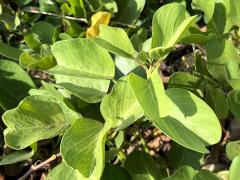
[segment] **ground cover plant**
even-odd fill
[[[240,2],[236,0],[168,0],[163,1],[151,0],[41,0],[37,1],[25,0],[0,1],[0,80],[1,146],[0,175],[2,179],[30,179],[111,180],[132,180],[238,180],[240,175],[240,42]]]

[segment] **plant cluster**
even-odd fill
[[[0,163],[5,176],[23,179],[36,178],[47,174],[46,179],[53,180],[67,179],[76,180],[108,180],[112,179],[131,180],[176,180],[201,180],[219,180],[223,179],[238,180],[240,175],[240,129],[235,138],[230,126],[239,126],[240,114],[240,29],[240,2],[236,0],[180,0],[159,2],[154,0],[85,0],[41,0],[37,1],[25,0],[16,0],[6,1],[0,0],[0,33],[1,37],[0,48],[0,105],[2,137],[1,146],[2,155]],[[169,144],[168,150],[160,149],[153,151],[148,142],[148,132],[162,138],[155,141]],[[214,165],[221,161],[223,155],[225,167],[203,170],[208,157]],[[18,173],[8,172],[17,167],[21,167]],[[180,63],[185,63],[185,69],[181,70]],[[43,161],[39,164],[35,164],[39,159]],[[50,163],[49,168],[42,173]]]

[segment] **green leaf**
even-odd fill
[[[221,180],[223,179],[219,177],[210,172],[211,171],[205,170],[202,170],[198,171],[198,172],[194,177],[192,180]]]
[[[2,116],[4,124],[8,127],[4,131],[4,136],[6,144],[10,147],[14,149],[22,149],[28,146],[37,141],[54,137],[65,132],[69,128],[71,120],[65,119],[63,112],[61,108],[55,101],[55,99],[49,97],[39,96],[30,96],[21,101],[17,108],[8,111]]]
[[[106,133],[107,133],[111,126],[111,123],[107,122],[105,125],[95,120],[82,118],[77,120],[76,120],[69,130],[64,134],[60,147],[62,156],[64,160],[67,164],[73,168],[78,170],[84,178],[93,179],[99,179],[101,176],[104,168],[104,164],[105,159],[104,154]]]
[[[105,25],[101,25],[99,26],[100,32],[97,38],[92,39],[95,43],[102,47],[106,49],[110,52],[126,58],[134,59],[136,56],[137,55],[130,40],[127,35],[127,34],[123,29],[115,27],[110,27]]]
[[[102,48],[93,43],[90,39],[78,38],[77,39],[73,39],[60,41],[56,43],[52,46],[52,52],[56,59],[58,65],[49,70],[50,73],[63,75],[80,77],[100,79],[110,79],[114,77],[114,65],[111,56]]]
[[[122,167],[115,165],[114,165],[107,163],[105,166],[105,167],[101,180],[108,180],[112,179],[117,180],[132,180],[132,179],[128,172]]]
[[[4,26],[7,30],[11,32],[17,28],[20,24],[20,20],[18,16],[18,13],[14,12],[11,8],[11,7],[2,3],[1,6],[2,4],[2,11],[0,15],[0,20],[1,24],[4,24]]]
[[[50,172],[46,178],[46,180],[69,180],[67,179],[75,180],[84,179],[81,175],[78,170],[74,169],[69,166],[67,166],[65,162],[62,162],[62,163],[58,165],[50,171]]]
[[[36,52],[39,53],[41,48],[41,43],[38,35],[33,33],[28,33],[24,36],[24,40],[25,42],[28,46],[30,48]]]
[[[139,75],[143,77],[146,77],[146,73],[145,69],[136,62],[131,59],[126,58],[116,55],[114,61],[115,61],[115,65],[116,69],[115,79],[118,79],[122,77],[123,76],[127,75],[131,72],[135,72],[134,73]]]
[[[39,0],[39,5],[40,11],[49,12],[56,12],[57,10],[57,4],[52,0]]]
[[[228,179],[232,180],[235,180],[239,178],[240,174],[239,167],[240,169],[240,155],[238,155],[238,156],[234,158],[230,167],[229,172],[230,176],[229,174],[230,178]]]
[[[168,101],[165,94],[163,84],[157,70],[154,70],[154,71],[151,75],[149,80],[148,81],[132,73],[129,77],[129,81],[132,89],[139,103],[147,116],[151,119],[159,119],[160,117],[164,117],[168,115],[169,114],[168,107]]]
[[[228,32],[233,26],[237,26],[240,27],[240,5],[238,0],[225,0],[225,4],[227,11],[227,19],[225,31]]]
[[[13,164],[18,162],[27,160],[33,156],[34,155],[34,151],[29,151],[31,152],[23,150],[21,151],[16,151],[10,154],[6,155],[2,157],[1,158],[0,162],[0,166],[9,164]]]
[[[207,24],[212,18],[214,13],[215,5],[215,0],[193,0],[192,3],[192,5],[193,9],[197,9],[203,11],[205,15],[205,18]]]
[[[101,112],[105,120],[109,120],[114,122],[113,127],[113,128],[117,128],[118,130],[123,129],[127,127],[133,123],[138,119],[143,116],[143,111],[132,91],[131,87],[128,81],[128,77],[126,76],[117,81],[117,82],[114,86],[112,92],[103,99],[101,105]]]
[[[228,114],[228,107],[226,99],[225,93],[222,89],[210,86],[211,85],[206,85],[206,97],[205,95],[206,101],[209,105],[214,111],[218,117],[219,119],[223,119],[227,118]]]
[[[50,99],[54,98],[54,102],[56,102],[61,108],[64,114],[65,119],[66,119],[72,123],[73,123],[74,120],[82,116],[77,112],[76,111],[72,104],[68,101],[67,100],[60,91],[56,90],[54,86],[51,84],[45,83],[47,82],[42,81],[43,86],[39,89],[31,89],[29,92],[29,93],[31,96],[38,95],[43,96]]]
[[[174,174],[169,177],[162,179],[165,180],[181,180],[179,179],[184,180],[192,180],[196,173],[196,172],[192,167],[188,166],[183,166],[177,170]]]
[[[118,8],[118,12],[115,19],[120,23],[128,24],[132,24],[137,21],[137,20],[140,16],[140,14],[142,11],[145,5],[145,0],[123,0],[125,1],[119,0],[115,0],[117,4]]]
[[[240,141],[231,141],[233,142],[229,142],[226,147],[226,151],[227,157],[231,160],[233,160],[236,156],[240,155]]]
[[[84,1],[82,0],[67,0],[67,2],[61,5],[61,9],[65,14],[72,15],[75,17],[85,17],[86,15],[86,11],[84,5]]]
[[[132,178],[132,180],[160,180],[163,178],[163,174],[161,172],[159,168],[158,170],[157,164],[156,164],[151,156],[143,152],[135,151],[134,152],[130,154],[127,158],[125,163],[124,166],[128,171],[130,174]]]
[[[59,75],[55,75],[55,77],[57,84],[76,96],[89,103],[96,103],[101,101],[102,99],[106,94],[107,93],[110,81],[108,80],[102,79],[98,79],[84,78],[71,76]]]
[[[21,66],[28,69],[34,69],[43,70],[47,70],[55,66],[56,64],[56,63],[55,59],[51,56],[39,57],[41,56],[35,55],[36,56],[28,54],[30,53],[25,52],[21,54],[19,61]]]
[[[193,24],[196,19],[196,16],[189,17],[189,16],[184,6],[178,3],[172,3],[162,7],[157,11],[155,13],[153,17],[152,26],[153,26],[152,37],[152,49],[150,52],[150,57],[157,59],[158,58],[164,59],[166,56],[174,47],[181,39],[188,28]]]
[[[231,91],[228,95],[227,100],[230,110],[234,116],[235,116],[236,120],[240,121],[240,91],[238,90],[235,90]]]
[[[56,57],[57,65],[49,70],[47,71],[54,74],[57,84],[64,88],[73,94],[77,96],[87,102],[92,103],[99,102],[106,94],[110,82],[108,79],[114,78],[114,65],[111,56],[102,48],[98,46],[88,39],[78,39],[74,39],[61,41],[56,43],[52,46],[52,51],[54,56]],[[66,51],[62,51],[63,48]]]
[[[90,6],[90,7],[92,11],[97,11],[100,7],[101,9],[101,2],[102,4],[101,0],[89,0],[87,1]]]
[[[47,44],[51,44],[56,41],[56,39],[59,33],[56,31],[58,30],[56,26],[54,26],[51,24],[47,22],[43,21],[39,21],[33,25],[32,28],[31,27],[33,33],[37,34],[41,42]]]
[[[204,82],[203,79],[198,76],[195,76],[189,73],[185,72],[177,72],[170,76],[168,87],[171,88],[181,88],[192,91],[197,93],[197,90],[201,90],[203,88],[201,88]]]
[[[209,106],[202,100],[195,95],[188,91],[183,89],[174,88],[166,89],[166,94],[168,97],[168,103],[167,107],[169,110],[170,114],[164,118],[151,119],[158,128],[167,135],[175,141],[185,147],[198,152],[202,153],[206,153],[209,151],[204,147],[210,145],[217,143],[221,137],[221,128],[218,120],[215,114]]]
[[[219,39],[222,39],[223,37],[224,32],[226,24],[226,9],[223,2],[219,1],[218,0],[215,4],[214,13],[211,19],[207,25],[208,31],[212,31],[213,32],[217,35]]]
[[[203,163],[204,154],[199,153],[185,148],[182,146],[176,143],[173,143],[171,148],[168,154],[167,153],[168,165],[172,168],[177,169],[183,166],[187,166],[186,165],[193,167],[195,169],[199,169]]]
[[[207,44],[206,48],[207,58],[207,67],[210,74],[215,78],[221,82],[227,82],[231,79],[239,78],[238,77],[238,73],[234,72],[239,70],[240,57],[238,54],[237,50],[233,45],[232,43],[226,40],[210,40]],[[236,73],[237,75],[234,74]]]
[[[20,50],[9,45],[2,42],[0,42],[0,55],[1,55],[15,61],[18,61],[21,53],[23,53]]]
[[[10,109],[16,107],[19,102],[25,97],[28,95],[28,91],[35,86],[33,82],[26,72],[17,64],[11,61],[5,60],[0,60],[0,83],[1,81],[0,88],[0,106],[5,110]]]

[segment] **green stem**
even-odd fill
[[[118,159],[123,163],[121,164],[124,164],[126,160],[126,156],[124,152],[120,151],[119,151],[117,155]]]
[[[146,142],[139,129],[138,128],[138,133],[140,140],[140,141],[143,146],[145,152],[149,154],[150,152],[147,146]]]

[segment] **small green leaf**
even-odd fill
[[[230,176],[229,180],[235,180],[239,178],[240,176],[240,170],[239,172],[240,164],[240,155],[239,155],[234,158],[230,167],[229,173],[230,175],[228,176]]]
[[[172,3],[161,7],[158,11],[155,12],[152,23],[153,28],[152,35],[152,49],[150,52],[150,57],[157,59],[158,58],[164,59],[166,56],[174,47],[181,39],[188,28],[193,24],[196,19],[196,16],[189,17],[189,16],[184,6],[178,3]]]
[[[39,39],[42,43],[49,44],[51,44],[56,41],[56,37],[57,38],[59,33],[56,31],[58,30],[56,26],[54,26],[51,24],[47,22],[43,21],[39,21],[32,26],[32,31],[33,33],[38,35]]]
[[[192,3],[192,5],[193,9],[197,9],[203,11],[205,15],[205,18],[207,24],[212,18],[214,13],[215,5],[215,0],[193,0]]]
[[[10,147],[14,149],[22,149],[28,146],[37,141],[54,137],[65,132],[69,128],[71,120],[65,119],[63,112],[61,108],[55,101],[55,99],[49,97],[39,96],[30,96],[21,101],[18,107],[12,110],[5,112],[2,118],[4,123],[7,127],[4,131],[4,136],[6,144]]]
[[[105,166],[105,167],[101,180],[108,180],[112,179],[117,180],[132,180],[132,179],[129,173],[122,167],[115,165],[114,165],[107,163]]]
[[[125,0],[123,1],[119,0],[115,0],[117,4],[118,8],[118,13],[116,14],[116,18],[115,18],[118,22],[126,24],[131,24],[135,22],[136,22],[140,15],[145,5],[145,0]]]
[[[172,146],[168,154],[167,153],[168,165],[172,168],[177,169],[181,167],[181,166],[185,166],[187,165],[192,167],[195,169],[199,169],[203,163],[204,154],[199,153],[185,148],[182,146],[176,143],[172,143]]]
[[[41,43],[38,35],[33,33],[28,33],[24,36],[24,40],[25,42],[28,46],[30,48],[36,52],[39,53],[41,48]]]
[[[227,32],[234,26],[236,26],[240,27],[240,4],[238,0],[226,0],[225,5],[225,6],[227,10],[227,20],[226,25],[225,32]]]
[[[192,167],[188,166],[183,166],[177,170],[174,174],[168,177],[163,179],[164,180],[192,180],[196,173],[196,172]]]
[[[206,48],[207,58],[207,67],[210,74],[215,78],[221,82],[227,82],[231,79],[236,78],[235,71],[239,70],[240,57],[238,54],[237,50],[233,45],[232,43],[226,40],[210,40],[207,44]]]
[[[185,72],[177,72],[170,76],[168,87],[171,88],[181,88],[194,92],[198,93],[197,92],[197,90],[201,90],[202,89],[201,86],[203,85],[204,81],[199,76],[195,76],[189,73]]]
[[[0,60],[0,83],[1,81],[0,88],[0,106],[5,110],[10,109],[16,107],[19,102],[25,97],[28,95],[28,91],[32,88],[36,87],[35,86],[33,82],[26,72],[16,63],[11,61],[5,60]]]
[[[240,155],[240,141],[231,141],[233,142],[229,142],[226,147],[226,153],[229,159],[232,160],[237,156]]]
[[[225,93],[222,89],[214,87],[207,85],[206,88],[206,94],[205,99],[206,97],[206,101],[209,105],[214,111],[218,117],[219,119],[223,119],[227,118],[228,114],[228,108]]]
[[[84,17],[86,16],[86,12],[84,4],[84,1],[82,0],[67,0],[67,2],[61,5],[61,9],[65,14],[72,15],[75,17]]]
[[[100,46],[101,46],[106,49],[110,52],[126,58],[134,59],[136,56],[137,55],[130,40],[127,35],[127,34],[123,29],[115,27],[110,27],[105,25],[101,25],[99,26],[100,30],[100,33],[98,37],[94,39],[92,39],[94,42]]]
[[[211,31],[215,33],[219,39],[223,39],[223,36],[226,24],[226,13],[227,15],[226,9],[224,5],[223,1],[217,1],[215,4],[214,13],[212,17],[208,23],[207,25],[208,31]],[[211,6],[210,7],[211,9]]]
[[[39,2],[40,8],[39,6],[40,10],[40,11],[49,12],[56,12],[57,8],[57,3],[56,5],[55,1],[51,0],[39,0]]]
[[[159,168],[158,170],[157,164],[156,164],[151,156],[143,152],[135,151],[128,156],[124,165],[124,166],[128,171],[130,174],[132,178],[132,180],[160,180],[163,178],[163,174],[161,172]]]
[[[10,59],[15,60],[13,61],[18,61],[20,56],[22,52],[18,49],[11,46],[2,42],[0,42],[0,55],[1,55]]]
[[[238,90],[235,90],[231,91],[228,95],[227,100],[230,110],[233,114],[235,116],[236,120],[240,121],[240,102],[239,104],[240,100],[239,102],[240,98],[240,91]]]
[[[29,53],[25,52],[21,54],[19,61],[21,66],[25,68],[31,69],[46,70],[47,70],[55,66],[56,64],[56,63],[55,59],[51,56],[41,57],[37,55],[30,55]]]
[[[101,105],[101,112],[105,120],[109,120],[114,122],[113,127],[119,129],[123,129],[127,127],[133,123],[138,119],[143,116],[143,111],[132,91],[131,87],[128,81],[128,77],[126,76],[117,81],[117,82],[114,86],[112,92],[103,99]]]
[[[34,151],[30,151],[30,152],[28,151],[23,150],[19,151],[16,151],[10,154],[6,155],[2,157],[1,158],[0,162],[0,166],[9,164],[13,164],[18,162],[27,160],[33,156],[34,155]]]
[[[64,135],[60,147],[63,158],[66,163],[73,168],[78,170],[84,178],[93,179],[99,179],[101,176],[104,168],[104,164],[105,159],[104,155],[105,151],[105,138],[107,131],[110,129],[111,125],[108,121],[105,125],[95,120],[82,118],[75,121],[75,122],[68,131]]]

